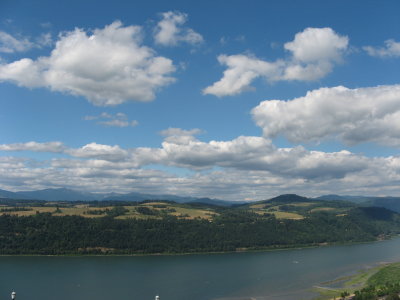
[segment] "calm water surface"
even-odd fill
[[[389,241],[366,244],[256,253],[242,253],[203,255],[129,257],[0,257],[0,299],[8,299],[12,288],[16,291],[18,300],[109,300],[113,299],[152,300],[157,293],[162,300],[197,300],[292,299],[311,299],[313,294],[308,290],[313,286],[332,279],[353,273],[358,270],[383,262],[400,261],[400,237]]]

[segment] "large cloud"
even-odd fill
[[[159,160],[154,162],[198,170],[206,168],[220,167],[232,169],[254,171],[267,171],[275,175],[301,178],[305,179],[318,180],[322,178],[341,178],[346,176],[346,174],[359,171],[367,167],[365,158],[352,154],[347,151],[328,153],[317,151],[308,151],[302,147],[288,148],[278,148],[273,145],[270,140],[261,137],[241,136],[230,141],[211,141],[207,143],[195,139],[189,141],[185,144],[168,141],[164,141],[161,149],[157,149]]]
[[[55,187],[65,187],[95,191],[111,191],[124,192],[137,191],[153,193],[167,193],[196,196],[207,196],[238,200],[267,198],[282,193],[292,192],[312,196],[329,193],[362,194],[391,194],[399,192],[400,172],[400,157],[371,158],[344,151],[328,153],[320,151],[310,151],[302,147],[286,148],[277,148],[268,139],[261,137],[242,136],[229,141],[200,141],[193,136],[199,130],[180,130],[175,128],[164,131],[165,139],[160,148],[140,148],[124,149],[116,145],[114,146],[91,143],[79,148],[69,148],[61,144],[57,145],[67,157],[52,159],[48,161],[0,156],[0,188],[12,190],[22,190]],[[50,147],[51,143],[35,143],[37,144],[2,145],[1,150],[6,151],[26,150],[43,151],[55,152],[57,148]],[[181,174],[168,171],[170,167],[190,168],[191,172],[186,171]],[[167,139],[172,136],[186,136],[186,139]],[[163,171],[154,169],[154,165],[164,165]]]
[[[0,65],[0,80],[14,82],[20,86],[31,87],[46,87],[52,90],[85,97],[95,105],[115,105],[128,101],[149,101],[154,99],[156,90],[173,82],[174,78],[169,75],[176,70],[171,60],[161,56],[157,56],[152,49],[141,45],[141,29],[137,26],[123,26],[121,22],[116,21],[102,29],[95,29],[92,34],[79,29],[61,34],[51,55],[47,57],[41,57],[36,60],[26,58],[7,64]]]
[[[100,192],[129,192],[134,191],[163,194],[167,193],[202,197],[206,196],[232,200],[255,199],[264,199],[284,193],[297,193],[309,196],[316,196],[329,193],[382,195],[398,193],[400,178],[400,161],[399,157],[377,158],[360,158],[365,160],[365,167],[353,172],[349,172],[344,176],[334,176],[324,177],[322,169],[319,177],[308,178],[289,176],[265,170],[248,170],[229,168],[225,168],[204,172],[197,172],[178,175],[169,172],[145,168],[137,168],[127,163],[117,163],[94,159],[54,159],[44,165],[36,166],[33,160],[9,157],[0,157],[0,188],[10,190],[25,190],[55,187],[63,187]],[[315,160],[304,161],[305,166],[312,170],[317,171],[314,164]],[[335,169],[341,168],[344,164],[336,164]]]
[[[246,55],[221,55],[217,58],[221,65],[228,66],[221,79],[203,90],[203,94],[212,94],[219,97],[238,94],[247,90],[252,89],[251,84],[257,77],[262,77],[269,81],[288,80],[311,81],[322,78],[332,71],[334,64],[341,61],[342,57],[348,46],[348,38],[335,33],[331,28],[306,28],[303,32],[297,33],[293,41],[289,42],[284,45],[285,49],[289,51],[292,55],[287,59],[281,59],[273,62],[269,62],[253,57]]]
[[[181,26],[187,21],[187,14],[179,12],[167,11],[169,12],[162,13],[162,20],[159,21],[155,30],[154,38],[156,43],[165,46],[174,46],[181,42],[185,42],[193,45],[203,42],[203,37],[192,29]]]
[[[219,167],[238,170],[257,171],[266,171],[276,175],[283,176],[301,178],[309,180],[318,180],[322,178],[344,178],[348,173],[357,172],[367,167],[367,163],[364,157],[357,156],[345,151],[330,153],[315,151],[309,151],[301,147],[287,148],[277,148],[269,140],[262,137],[242,136],[229,141],[214,141],[204,142],[197,139],[188,131],[180,130],[186,135],[167,135],[160,148],[142,148],[122,149],[117,145],[113,146],[94,143],[88,144],[80,148],[70,148],[60,145],[58,146],[64,150],[61,152],[74,158],[87,159],[91,168],[127,169],[132,168],[139,168],[154,164],[192,169],[194,172]],[[19,150],[42,151],[49,143],[37,143],[34,148],[23,144],[19,145]],[[16,151],[15,145],[2,145],[0,150],[7,151]],[[77,160],[75,164],[82,165],[82,160]],[[48,152],[55,152],[53,148],[48,148]],[[170,134],[177,130],[169,129]],[[193,130],[193,134],[199,133],[197,130]],[[67,163],[73,163],[69,159]]]
[[[268,100],[262,102],[252,110],[253,117],[256,122],[263,130],[265,136],[270,138],[281,134],[291,141],[296,143],[300,142],[319,141],[329,138],[338,138],[350,145],[365,142],[376,142],[384,145],[395,146],[400,146],[400,85],[391,85],[366,88],[350,89],[341,86],[330,88],[323,88],[309,92],[303,97],[293,99],[289,101],[279,100]]]

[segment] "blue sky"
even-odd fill
[[[165,193],[237,200],[263,199],[283,193],[295,193],[310,196],[332,193],[399,196],[400,170],[400,87],[398,80],[400,71],[400,4],[396,1],[114,1],[4,1],[0,6],[0,188],[14,191],[64,187],[94,192],[126,192]]]

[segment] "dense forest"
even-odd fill
[[[389,236],[400,232],[400,215],[383,208],[365,207],[347,207],[346,213],[340,215],[325,211],[317,211],[300,219],[277,218],[273,213],[256,213],[247,207],[215,208],[213,218],[187,218],[159,212],[164,206],[157,203],[159,211],[151,207],[146,209],[135,207],[135,212],[140,211],[149,218],[119,218],[131,208],[119,205],[111,209],[93,208],[93,217],[84,217],[86,211],[81,215],[55,215],[64,209],[57,206],[53,213],[35,211],[28,215],[18,215],[5,211],[0,217],[0,254],[39,254],[48,255],[71,254],[133,254],[237,251],[309,246],[331,243],[341,243],[371,241],[381,237]],[[19,208],[15,206],[15,213],[27,213]],[[281,209],[290,210],[290,204],[286,203]],[[99,213],[105,213],[101,216],[95,216]]]

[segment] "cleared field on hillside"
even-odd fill
[[[159,202],[154,202],[150,203],[145,203],[119,206],[126,210],[115,218],[121,219],[138,218],[136,219],[159,218],[166,215],[175,216],[179,218],[192,219],[198,218],[211,220],[217,213],[210,209],[206,209],[193,207],[184,204],[180,204]],[[103,207],[91,206],[89,204],[67,205],[54,205],[52,202],[44,206],[14,207],[16,206],[0,206],[0,215],[6,214],[20,216],[27,216],[34,215],[38,213],[49,213],[54,216],[80,216],[88,218],[94,218],[107,216],[117,206],[107,206]]]

